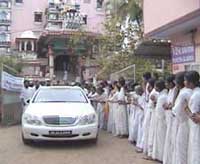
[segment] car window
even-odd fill
[[[49,102],[66,102],[86,103],[88,102],[85,96],[80,89],[67,89],[63,88],[59,89],[55,88],[57,89],[52,88],[54,89],[48,88],[50,89],[41,89],[38,93],[33,100],[33,103],[37,103],[44,102],[48,103]]]

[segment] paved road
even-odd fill
[[[0,127],[0,164],[154,164],[153,162],[142,160],[142,155],[136,154],[134,150],[135,148],[128,143],[126,139],[120,139],[113,137],[106,132],[101,132],[99,137],[99,141],[97,145],[92,144],[87,142],[87,143],[83,142],[79,143],[46,143],[48,142],[42,143],[38,143],[32,146],[24,146],[21,141],[20,128],[19,126],[16,126],[7,128]]]

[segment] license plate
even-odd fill
[[[68,135],[72,134],[72,131],[49,131],[49,134],[52,135]]]

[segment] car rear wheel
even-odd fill
[[[22,141],[24,145],[30,145],[34,142],[30,139],[25,139],[23,133],[22,135]]]

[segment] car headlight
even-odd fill
[[[96,115],[94,114],[89,114],[91,115],[86,115],[81,117],[79,120],[79,125],[84,125],[91,124],[95,123],[96,119]]]
[[[24,122],[31,125],[38,125],[36,126],[42,125],[42,123],[37,116],[30,115],[28,114],[24,114],[23,119]]]

